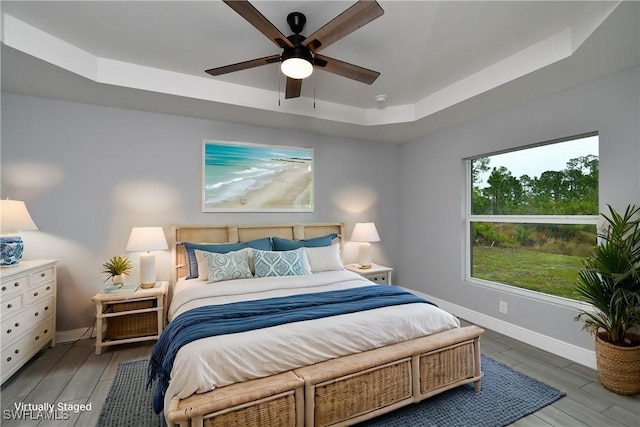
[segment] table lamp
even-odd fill
[[[0,200],[0,227],[1,231],[0,242],[0,267],[5,267],[14,266],[20,263],[22,256],[24,247],[23,242],[20,236],[15,233],[19,230],[38,230],[38,228],[32,219],[23,201],[11,200]]]
[[[133,227],[129,239],[126,250],[132,252],[147,252],[140,255],[140,286],[143,288],[151,288],[155,286],[156,280],[155,254],[150,253],[150,251],[164,250],[168,249],[168,247],[162,227]]]
[[[372,267],[371,247],[370,242],[378,242],[380,239],[376,228],[374,222],[367,222],[365,223],[356,223],[351,237],[351,241],[360,242],[358,262],[359,262],[359,269],[368,269]]]

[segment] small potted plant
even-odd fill
[[[106,280],[111,278],[114,285],[121,285],[124,283],[126,275],[132,270],[132,266],[131,261],[126,257],[118,256],[114,256],[103,264],[103,273],[109,274]]]
[[[600,241],[589,257],[584,260],[584,269],[579,273],[577,289],[580,299],[592,305],[593,309],[581,310],[575,319],[583,322],[585,328],[595,335],[597,367],[599,378],[604,387],[615,393],[629,395],[640,393],[640,336],[636,335],[640,324],[640,209],[629,205],[622,215],[609,206],[609,215],[602,214],[606,224],[598,233]]]

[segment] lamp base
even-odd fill
[[[155,282],[153,283],[140,283],[140,288],[145,289],[147,289],[154,288],[156,284]]]
[[[371,247],[370,243],[366,242],[360,243],[358,260],[359,268],[362,269],[368,269],[372,268],[372,264]]]
[[[9,236],[0,236],[0,267],[11,267],[19,264],[22,258],[24,246],[21,237],[14,235]]]
[[[148,252],[140,255],[140,287],[145,289],[150,288],[155,286],[156,279],[155,254],[148,253]]]

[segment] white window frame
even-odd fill
[[[513,223],[530,224],[558,224],[599,225],[599,215],[475,215],[471,215],[472,199],[472,161],[480,157],[488,156],[535,147],[529,146],[502,152],[472,157],[465,160],[465,171],[466,175],[465,184],[465,218],[464,225],[465,243],[464,247],[465,253],[465,267],[464,279],[467,284],[498,290],[501,292],[514,294],[519,296],[560,306],[578,309],[584,309],[590,305],[576,300],[526,289],[511,285],[471,277],[471,253],[472,249],[471,226],[473,222]],[[551,142],[555,143],[598,134],[593,132],[592,134],[580,135]]]

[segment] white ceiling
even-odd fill
[[[384,15],[323,50],[322,54],[381,72],[380,78],[371,86],[318,70],[303,83],[302,98],[284,100],[284,80],[276,63],[215,78],[203,73],[206,69],[279,53],[279,48],[221,1],[2,1],[2,91],[267,126],[298,128],[333,135],[388,142],[402,142],[640,64],[640,8],[638,2],[588,1],[380,1]],[[287,36],[286,14],[295,10],[304,13],[308,21],[303,34],[309,35],[351,5],[354,1],[254,1],[254,6]],[[385,104],[376,104],[375,95],[384,94],[389,98]]]

